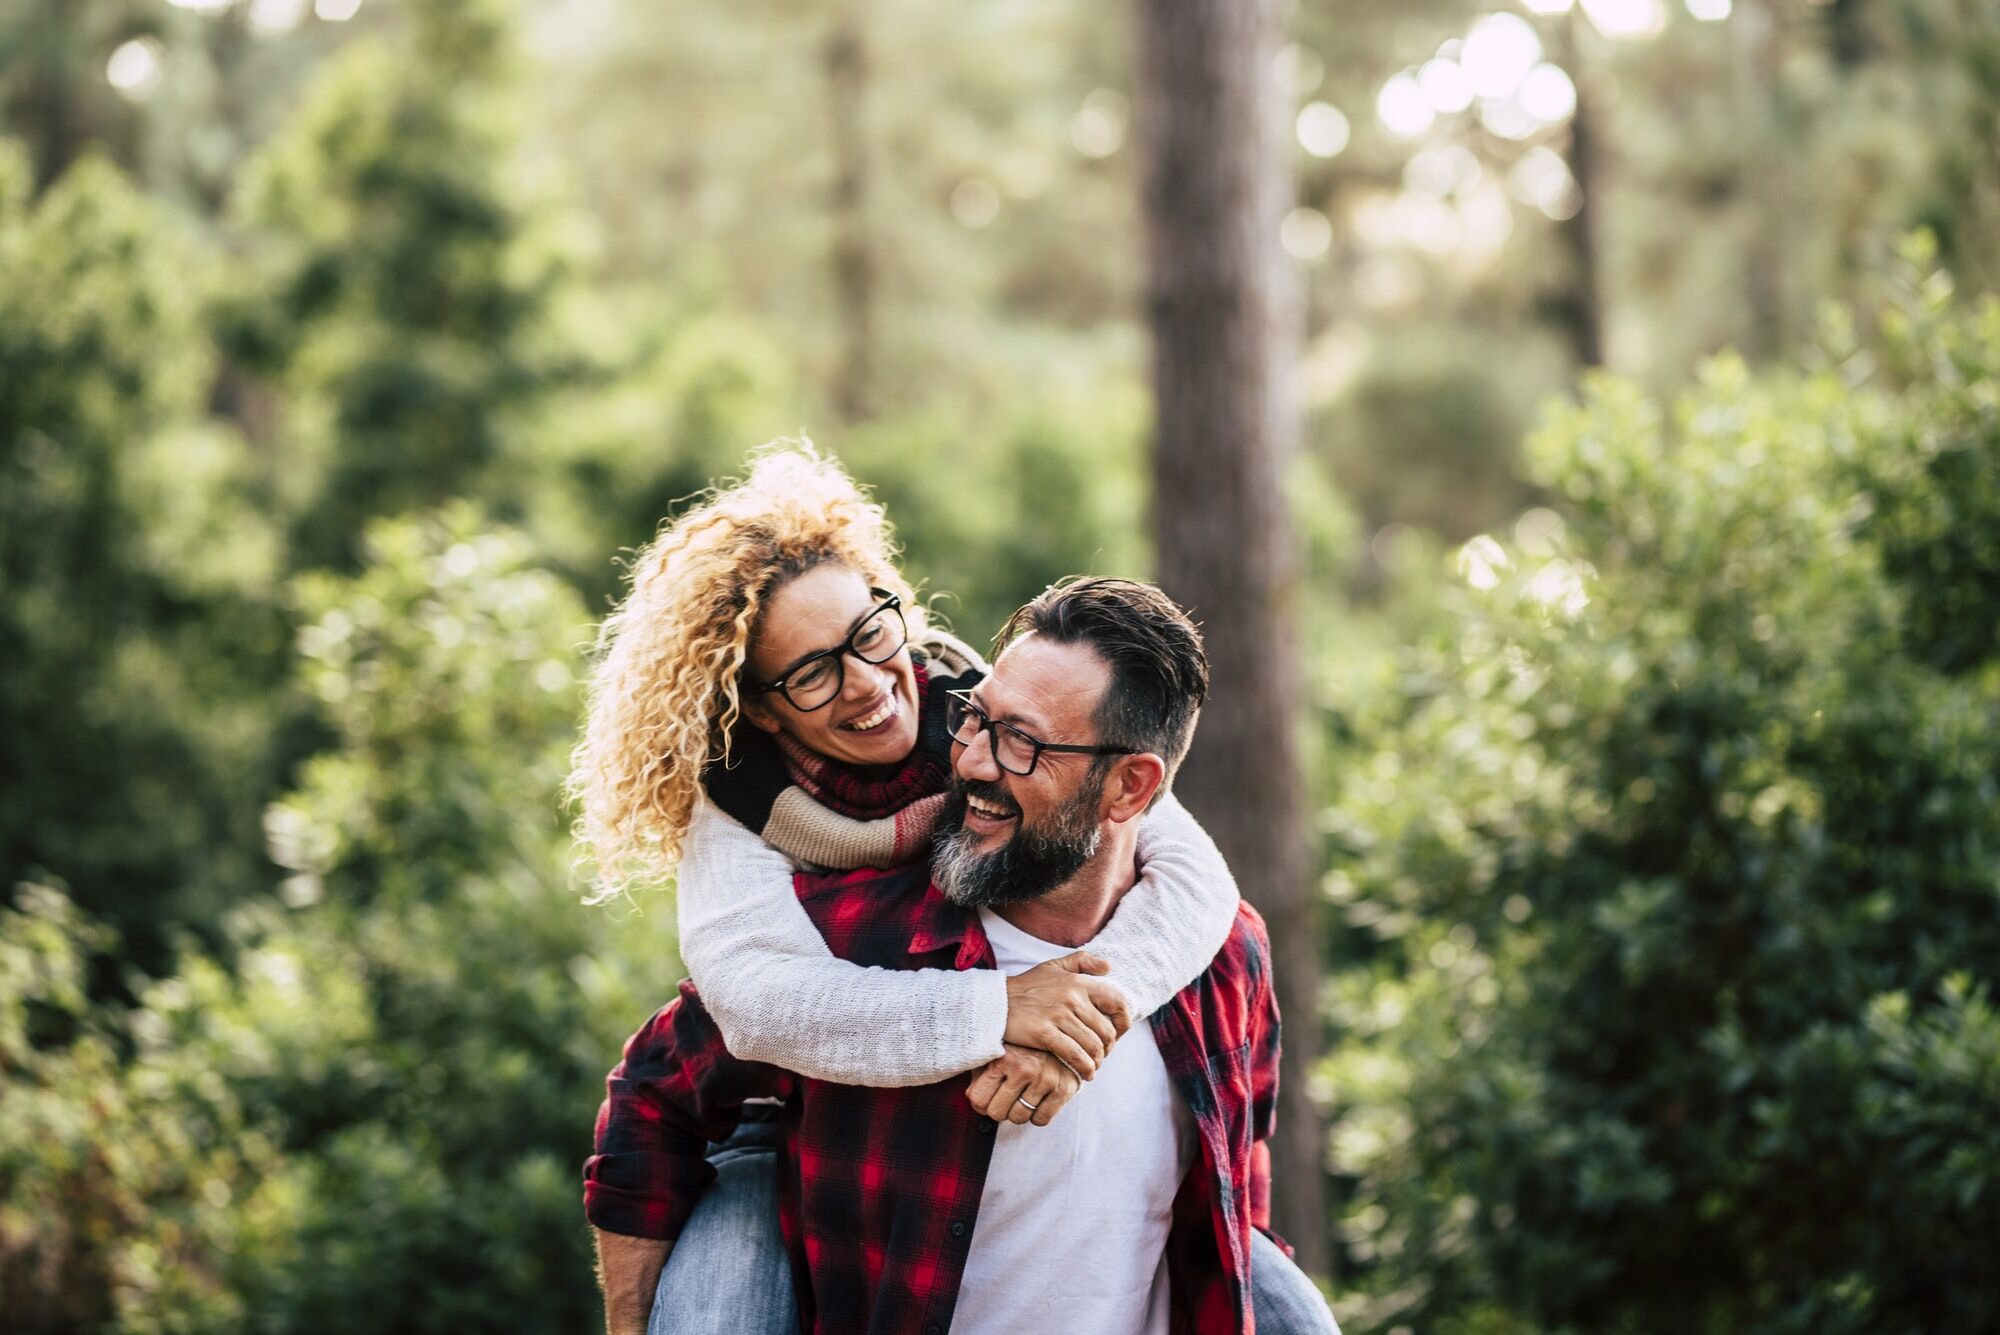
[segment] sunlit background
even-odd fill
[[[589,911],[558,800],[592,625],[618,591],[618,555],[761,440],[808,433],[886,501],[925,595],[970,640],[1061,574],[1152,570],[1149,353],[1133,51],[1137,10],[1067,1],[8,0],[0,9],[0,1114],[0,1325],[23,1331],[579,1330],[599,1323],[577,1181],[605,1068],[678,977],[669,890]],[[1297,0],[1265,78],[1286,107],[1289,203],[1275,237],[1304,295],[1294,378],[1302,448],[1285,464],[1300,548],[1310,806],[1326,1031],[1312,1095],[1327,1119],[1326,1282],[1349,1335],[2000,1330],[1990,1259],[2000,1242],[2000,528],[2000,19],[1989,0]]]

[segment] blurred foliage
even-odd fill
[[[1461,538],[1473,535],[1499,515],[1516,512],[1531,498],[1532,490],[1518,479],[1518,443],[1531,421],[1543,387],[1493,376],[1486,341],[1447,329],[1427,328],[1403,336],[1373,340],[1352,382],[1339,399],[1313,416],[1313,432],[1342,491],[1364,507],[1370,531],[1395,523]]]
[[[300,579],[300,684],[319,701],[336,740],[266,816],[274,856],[292,871],[275,896],[248,902],[229,915],[227,959],[187,949],[172,977],[139,985],[131,1008],[91,1001],[84,975],[87,958],[111,943],[54,889],[31,889],[7,920],[0,963],[0,1267],[20,1329],[231,1330],[333,1331],[581,1328],[596,1320],[574,1180],[608,1056],[677,970],[665,915],[585,913],[572,890],[566,828],[555,803],[578,703],[573,651],[588,623],[574,592],[532,564],[524,541],[458,506],[424,520],[387,521],[371,530],[361,573]]]
[[[256,501],[242,435],[202,411],[212,361],[200,331],[200,303],[212,266],[196,240],[101,161],[87,160],[31,205],[24,158],[0,144],[0,629],[0,770],[9,777],[0,812],[0,863],[16,876],[61,876],[88,907],[131,924],[142,960],[157,963],[161,923],[206,919],[257,885],[256,813],[274,777],[265,765],[269,731],[283,720],[267,688],[280,666],[285,629],[272,600],[278,546]]]
[[[453,2],[412,4],[411,32],[401,48],[366,40],[347,47],[330,63],[291,122],[249,168],[241,193],[248,247],[262,273],[230,294],[219,321],[225,344],[240,365],[274,376],[278,410],[271,431],[285,439],[296,500],[297,565],[346,565],[365,521],[473,492],[502,456],[502,438],[526,406],[592,368],[559,327],[569,268],[546,214],[521,197],[509,166],[505,29],[495,5]]]
[[[1342,1226],[1356,1287],[1355,1325],[1442,1330],[1976,1330],[2000,1319],[1985,1275],[2000,1218],[2000,1020],[1991,995],[2000,877],[2000,666],[1991,629],[2000,302],[1954,310],[1941,278],[1912,279],[1873,351],[1835,341],[1822,372],[1750,374],[1736,358],[1716,359],[1669,409],[1608,376],[1548,416],[1531,440],[1532,468],[1563,509],[1530,511],[1510,542],[1482,536],[1459,551],[1460,585],[1412,594],[1429,626],[1341,689],[1328,893],[1344,913],[1344,950],[1362,961],[1335,976],[1342,1044],[1327,1067],[1341,1110],[1333,1157],[1352,1187]]]

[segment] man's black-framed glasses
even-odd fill
[[[880,600],[855,626],[841,645],[813,654],[797,663],[778,679],[768,683],[751,683],[758,692],[781,694],[797,711],[810,712],[832,703],[844,686],[845,660],[849,655],[871,665],[884,663],[901,651],[907,642],[907,630],[898,596],[880,589],[870,589],[871,595]]]
[[[1022,776],[1032,774],[1044,752],[1093,755],[1131,755],[1140,753],[1131,747],[1046,743],[1011,725],[991,718],[972,698],[969,690],[948,691],[946,719],[949,732],[954,742],[969,747],[981,732],[987,732],[996,763],[1004,770]]]

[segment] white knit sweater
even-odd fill
[[[831,1082],[882,1087],[930,1084],[999,1056],[1008,1011],[1004,976],[994,970],[898,970],[862,966],[834,957],[794,894],[792,862],[704,798],[685,838],[678,876],[679,921],[683,959],[732,1054]],[[1233,926],[1240,894],[1219,851],[1191,815],[1169,793],[1141,822],[1138,842],[1141,876],[1100,934],[1085,947],[1109,961],[1136,1019],[1149,1015],[1205,970]]]

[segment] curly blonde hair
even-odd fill
[[[747,478],[703,493],[699,503],[665,526],[631,563],[629,595],[599,628],[583,736],[574,751],[565,793],[581,807],[574,829],[581,855],[594,864],[599,888],[588,900],[596,904],[664,876],[677,863],[708,763],[729,756],[731,734],[741,714],[739,683],[762,609],[779,585],[822,564],[842,564],[903,601],[913,637],[924,628],[923,611],[895,564],[896,550],[887,516],[832,459],[821,457],[809,440],[781,440],[754,454]]]

